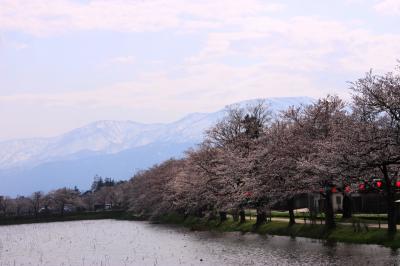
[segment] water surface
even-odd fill
[[[301,238],[292,239],[288,237],[268,236],[262,236],[254,234],[198,232],[193,232],[186,229],[160,225],[153,225],[146,222],[105,220],[83,221],[49,223],[7,226],[0,226],[0,266],[11,265],[109,265],[219,265],[369,265],[400,265],[400,257],[397,252],[390,249],[373,245],[325,244],[321,241]]]

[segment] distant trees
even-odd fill
[[[6,216],[9,213],[11,206],[13,203],[12,199],[9,197],[0,196],[0,215]]]
[[[91,189],[93,191],[97,191],[104,187],[112,187],[116,184],[114,180],[110,178],[104,178],[104,179],[100,176],[96,175],[92,184]]]
[[[14,198],[0,196],[0,216],[29,216],[40,217],[53,214],[58,214],[62,216],[67,212],[74,212],[83,210],[90,211],[95,210],[95,206],[100,204],[103,210],[106,204],[111,208],[128,209],[130,200],[130,182],[124,181],[116,182],[110,178],[104,178],[96,176],[94,181],[93,190],[91,190],[81,193],[77,187],[71,188],[60,188],[46,193],[39,191],[33,193],[28,197],[22,196],[18,196]]]
[[[35,216],[36,217],[38,216],[39,210],[41,207],[41,206],[43,199],[43,193],[39,191],[37,191],[32,194],[30,198],[30,204],[32,209]]]
[[[79,196],[80,194],[79,190],[75,189],[69,189],[64,187],[53,191],[48,194],[49,199],[51,203],[55,208],[59,210],[60,215],[63,216],[67,205],[78,206],[82,205],[81,200]]]
[[[123,185],[128,182],[122,181],[116,182],[110,178],[103,178],[96,175],[92,184],[91,190],[84,193],[82,199],[85,204],[87,208],[92,209],[96,206],[102,206],[103,209],[107,203],[111,207],[109,208],[121,207],[123,202],[126,205],[124,205],[127,209],[127,201],[126,196],[128,192],[123,188],[127,187]]]
[[[16,216],[20,216],[24,214],[29,214],[31,213],[30,204],[30,199],[26,197],[22,196],[17,196],[14,201],[15,203],[15,214]]]

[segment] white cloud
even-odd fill
[[[0,29],[22,31],[37,35],[57,34],[64,31],[81,30],[106,30],[135,32],[156,31],[164,29],[172,29],[178,32],[190,32],[202,29],[208,32],[204,47],[200,52],[187,57],[188,64],[219,63],[227,57],[242,56],[263,62],[267,65],[285,70],[316,71],[331,69],[333,64],[338,67],[357,72],[369,65],[379,69],[388,69],[400,53],[400,47],[393,44],[398,43],[399,35],[374,33],[363,29],[362,25],[343,21],[323,19],[319,17],[301,17],[279,18],[271,17],[269,13],[283,11],[286,7],[277,1],[241,0],[207,0],[201,1],[173,0],[133,1],[109,1],[95,0],[84,3],[62,0],[0,0]],[[381,12],[398,12],[400,8],[400,0],[382,0],[374,6]],[[121,56],[101,65],[120,64],[130,64],[134,62],[134,58],[130,56]],[[245,50],[235,49],[234,45],[243,41],[254,42]],[[355,0],[344,0],[348,3]],[[367,0],[356,0],[358,2]]]
[[[32,0],[28,1],[18,0],[2,0],[0,4],[0,29],[21,31],[36,35],[48,35],[73,30],[108,30],[132,32],[155,31],[171,28],[180,28],[180,30],[191,30],[201,28],[211,28],[221,24],[228,24],[230,20],[240,17],[258,14],[262,12],[275,12],[283,9],[284,5],[275,3],[267,3],[257,0],[222,0],[218,1],[208,0],[200,1],[172,0],[134,1],[112,1],[96,0],[85,3],[80,3],[64,0]]]
[[[391,70],[400,51],[400,36],[393,34],[376,34],[349,23],[315,17],[296,17],[281,19],[258,14],[258,12],[276,11],[283,7],[272,5],[265,5],[258,1],[247,2],[235,1],[221,12],[223,1],[204,1],[200,4],[191,2],[184,4],[177,0],[158,1],[130,2],[127,6],[117,2],[94,1],[84,5],[63,1],[51,1],[51,8],[34,1],[30,2],[34,7],[20,12],[27,15],[28,20],[37,20],[36,28],[31,28],[17,19],[12,23],[31,33],[52,32],[52,24],[43,23],[44,17],[54,14],[48,19],[61,22],[71,20],[71,27],[78,29],[90,29],[98,27],[109,27],[122,30],[150,30],[154,28],[185,25],[179,15],[184,14],[190,15],[194,19],[184,20],[194,22],[196,26],[186,24],[188,30],[198,27],[219,27],[223,24],[235,25],[234,30],[221,28],[217,31],[209,31],[204,47],[200,52],[189,57],[183,65],[170,67],[163,72],[145,74],[138,80],[90,92],[78,92],[59,94],[36,94],[0,96],[0,102],[35,102],[48,105],[101,107],[108,106],[116,107],[120,106],[129,107],[133,104],[144,107],[153,102],[156,106],[184,110],[191,105],[199,108],[206,105],[219,106],[243,99],[262,97],[298,95],[321,96],[328,90],[322,85],[320,89],[314,81],[316,71],[342,71],[363,73],[371,67],[378,70]],[[228,57],[236,58],[241,57],[258,61],[247,66],[234,66],[222,62]],[[129,55],[111,58],[107,64],[132,64],[136,59]],[[18,2],[2,1],[9,4],[8,12],[6,18],[23,16],[10,12],[19,8]],[[169,74],[178,68],[182,75],[172,78]],[[149,12],[160,6],[157,15]],[[239,48],[242,43],[248,45],[243,49]]]
[[[387,15],[400,15],[400,1],[398,0],[381,0],[374,6],[375,10],[382,14]]]
[[[98,0],[83,2],[60,0],[0,0],[0,32],[9,30],[28,33],[40,37],[72,31],[107,30],[129,32],[145,32],[169,29],[176,33],[184,34],[198,32],[201,37],[196,37],[203,46],[198,52],[188,55],[183,63],[168,59],[149,59],[146,70],[153,64],[154,69],[164,69],[160,72],[151,71],[122,78],[128,82],[86,91],[73,88],[69,92],[57,93],[41,93],[0,95],[0,106],[30,106],[34,109],[44,108],[48,110],[60,108],[79,110],[98,110],[99,119],[108,114],[110,109],[138,110],[137,120],[146,121],[144,110],[153,109],[152,114],[166,119],[193,111],[210,111],[243,99],[280,96],[304,96],[318,97],[329,93],[346,94],[346,79],[340,80],[342,76],[358,77],[370,68],[384,72],[392,70],[400,53],[400,35],[373,31],[367,28],[365,24],[337,19],[312,16],[274,16],[273,12],[282,12],[286,6],[269,1],[249,0],[206,0],[200,1],[178,0],[128,1],[104,1]],[[104,60],[101,66],[106,67],[118,65],[122,68],[144,61],[130,51],[126,54]],[[374,8],[380,12],[398,12],[399,1],[381,0]],[[332,86],[323,82],[321,73],[335,77],[341,85]],[[368,0],[345,0],[345,2],[360,3]],[[14,49],[26,47],[22,43]],[[0,37],[0,43],[8,42]],[[105,73],[109,69],[99,69]],[[180,51],[172,51],[178,55]]]
[[[363,73],[371,67],[381,71],[389,71],[400,54],[400,35],[383,33],[379,34],[361,28],[356,24],[323,19],[315,17],[295,17],[288,19],[278,19],[267,17],[245,17],[236,22],[240,26],[235,31],[225,32],[210,32],[204,47],[199,53],[188,58],[188,63],[193,64],[211,62],[218,62],[229,56],[249,58],[257,61],[276,70],[280,69],[284,73],[291,71],[306,71],[311,72],[336,70]],[[247,45],[244,49],[236,47],[243,43]]]
[[[199,64],[185,67],[186,76],[179,78],[170,78],[167,73],[162,72],[143,75],[136,81],[117,84],[113,86],[92,91],[69,92],[63,93],[40,93],[8,95],[0,96],[0,104],[5,104],[31,105],[52,107],[68,107],[103,108],[134,108],[139,110],[152,106],[155,112],[178,112],[182,114],[192,111],[200,111],[215,110],[227,104],[245,99],[264,97],[303,95],[308,95],[317,97],[323,95],[324,91],[318,90],[309,78],[301,75],[291,74],[284,74],[277,72],[266,71],[263,66],[258,66],[242,68],[237,68],[219,64]]]
[[[135,60],[134,56],[118,56],[120,57],[116,57],[110,60],[111,63],[120,64],[131,64],[135,62]]]

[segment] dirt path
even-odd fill
[[[310,220],[305,220],[302,218],[296,218],[296,223],[301,224],[309,224],[310,222]],[[276,217],[272,217],[272,221],[278,221],[285,222],[289,222],[289,219],[287,218]],[[370,228],[379,228],[379,224],[373,223],[365,223],[366,226]],[[387,224],[386,221],[382,221],[380,228],[387,228]],[[339,222],[338,224],[349,226],[353,226],[353,224],[351,223],[343,223]],[[324,221],[322,220],[318,220],[317,219],[316,224],[324,224]],[[360,223],[361,226],[364,226],[364,223]],[[398,230],[400,227],[398,224],[397,226]]]

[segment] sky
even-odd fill
[[[394,70],[400,55],[400,0],[337,0],[333,1],[297,0],[270,1],[266,0],[136,0],[129,1],[71,0],[0,0],[0,142],[11,139],[54,136],[97,120],[131,120],[144,123],[171,122],[191,112],[208,112],[218,110],[231,103],[254,98],[297,96],[323,97],[328,94],[335,94],[350,100],[350,82],[362,77],[371,69],[378,74]]]

